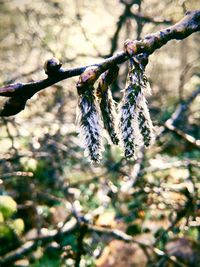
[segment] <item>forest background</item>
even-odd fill
[[[199,174],[200,142],[200,68],[199,64],[200,48],[200,33],[195,33],[182,41],[171,41],[151,55],[147,69],[147,73],[153,93],[148,99],[148,104],[157,135],[155,144],[149,149],[141,150],[138,160],[126,160],[121,149],[104,139],[105,150],[102,161],[98,166],[91,164],[81,148],[76,125],[77,92],[76,87],[78,76],[58,83],[34,95],[28,102],[24,110],[15,116],[0,118],[0,266],[97,266],[101,267],[126,266],[200,266],[200,243],[200,204],[199,200],[200,186]],[[36,81],[46,77],[43,67],[45,60],[54,57],[58,58],[66,69],[100,62],[104,59],[123,49],[124,42],[127,38],[138,39],[174,24],[182,18],[186,11],[199,9],[199,1],[117,0],[75,0],[44,0],[40,1],[16,0],[0,0],[0,87],[11,83]],[[120,66],[119,76],[111,88],[115,100],[120,103],[129,65],[125,63]],[[1,106],[6,98],[0,97]]]

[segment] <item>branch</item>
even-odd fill
[[[147,248],[151,250],[158,256],[163,256],[165,257],[171,262],[178,265],[179,266],[186,267],[186,265],[178,260],[175,256],[170,255],[162,250],[158,249],[158,248],[148,244],[144,243],[142,243],[133,238],[132,236],[127,234],[120,230],[116,229],[112,229],[106,228],[99,226],[92,225],[88,225],[88,230],[89,232],[93,232],[101,234],[105,234],[106,236],[110,236],[114,238],[114,239],[121,240],[127,243],[135,243],[141,247],[142,248]]]
[[[114,65],[121,64],[129,59],[129,55],[126,51],[122,51],[111,57],[106,59],[98,64],[94,64],[66,70],[62,68],[59,69],[54,73],[50,75],[50,73],[46,79],[34,82],[26,83],[18,83],[9,85],[0,89],[0,96],[5,96],[10,98],[5,104],[3,108],[0,112],[0,116],[9,116],[14,115],[18,113],[24,109],[27,100],[32,97],[35,93],[56,83],[62,80],[70,78],[74,76],[80,75],[84,72],[87,67],[92,66],[96,66],[97,70],[96,74],[98,79],[100,74],[101,74]],[[134,45],[134,54],[147,53],[150,55],[163,46],[169,41],[174,39],[179,40],[183,39],[195,32],[200,31],[200,9],[195,11],[187,12],[185,17],[180,21],[174,25],[152,34],[148,35],[143,39],[132,42]]]
[[[28,241],[25,243],[20,247],[14,251],[13,251],[9,253],[3,258],[0,257],[0,263],[2,267],[4,266],[8,266],[8,264],[13,262],[17,260],[22,258],[26,255],[32,251],[37,248],[37,243],[36,243],[32,241]]]
[[[183,113],[186,112],[189,106],[193,101],[200,93],[200,85],[191,95],[188,99],[179,104],[174,112],[168,120],[164,123],[164,127],[171,131],[175,132],[178,135],[188,142],[192,144],[198,148],[200,148],[200,140],[198,139],[196,139],[192,136],[186,133],[180,129],[176,126],[181,116],[183,116]],[[163,129],[160,134],[165,130]]]
[[[128,18],[135,19],[137,23],[152,23],[156,25],[163,24],[172,24],[172,21],[170,20],[166,20],[158,18],[159,19],[155,19],[145,15],[143,15],[139,12],[135,13],[131,12],[131,8],[135,2],[136,1],[133,1],[129,3],[127,3],[123,1],[121,1],[125,6],[123,13],[120,16],[116,26],[117,26],[111,41],[111,45],[110,54],[111,56],[114,52],[116,50],[120,32],[123,26],[127,20]]]
[[[87,229],[87,225],[85,224],[80,224],[79,227],[78,231],[77,246],[77,253],[75,263],[75,267],[79,267],[80,265],[82,254],[83,256],[85,252],[84,249],[84,242],[83,242]]]
[[[125,6],[123,13],[121,14],[117,23],[117,25],[116,29],[112,38],[111,44],[111,48],[110,52],[111,56],[113,54],[117,47],[117,45],[119,34],[121,30],[123,25],[126,21],[127,17],[128,19],[128,14],[130,14],[130,12],[131,8],[135,1],[133,1],[130,3],[122,2]]]
[[[41,235],[36,237],[32,239],[27,240],[17,249],[8,253],[4,257],[0,257],[0,263],[2,267],[16,261],[17,260],[22,258],[29,253],[37,248],[39,245],[49,243],[55,240],[61,236],[68,234],[70,234],[75,231],[80,231],[77,220],[73,218],[65,224],[61,231],[55,230],[49,230],[45,235]],[[92,233],[94,232],[102,235],[103,234],[111,237],[118,240],[121,240],[127,243],[135,243],[141,247],[142,249],[146,248],[151,250],[158,256],[166,257],[170,261],[178,265],[178,266],[187,267],[183,263],[178,260],[175,256],[170,255],[163,251],[151,245],[144,243],[142,243],[133,238],[132,236],[125,233],[120,230],[116,229],[112,229],[106,228],[99,226],[93,225],[85,222],[82,226],[85,229],[83,230],[84,234],[83,235],[87,232]],[[84,250],[81,244],[81,252]],[[79,255],[79,261],[81,256]],[[81,240],[82,238],[83,236],[81,236]],[[78,266],[80,265],[75,265]]]
[[[185,140],[198,148],[200,148],[200,140],[198,139],[196,139],[192,136],[184,132],[176,127],[172,124],[168,123],[170,122],[165,122],[164,126],[169,130],[174,132],[179,136],[183,138]]]
[[[196,90],[193,92],[192,93],[188,98],[189,99],[184,100],[178,105],[176,109],[171,116],[165,123],[166,124],[171,124],[176,125],[177,123],[180,119],[183,113],[186,112],[189,106],[195,99],[200,93],[200,86],[198,86]]]
[[[141,20],[144,23],[152,23],[157,25],[162,24],[170,24],[168,25],[172,24],[172,21],[168,19],[167,20],[159,18],[155,19],[151,17],[144,15],[143,15],[140,13],[139,12],[137,13],[130,12],[129,17],[134,18],[137,20]]]
[[[35,237],[35,238],[24,241],[24,242],[20,247],[15,250],[8,253],[4,256],[0,258],[0,266],[7,266],[11,263],[16,261],[17,260],[22,258],[26,255],[33,251],[39,246],[42,244],[50,243],[53,240],[57,240],[61,236],[65,235],[70,234],[77,228],[77,222],[73,217],[71,220],[66,223],[60,231],[56,229],[52,230],[50,230],[46,233]]]

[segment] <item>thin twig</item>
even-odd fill
[[[102,234],[108,235],[118,240],[121,240],[127,243],[135,243],[139,245],[141,247],[149,248],[151,250],[158,256],[163,256],[167,258],[170,261],[178,265],[179,266],[186,267],[186,265],[178,260],[175,256],[172,256],[161,250],[153,246],[148,244],[142,243],[136,240],[131,236],[125,233],[120,230],[114,229],[105,228],[100,226],[90,225],[88,225],[88,231],[97,233]]]
[[[48,230],[48,231],[37,236],[31,239],[25,240],[21,246],[15,250],[8,253],[4,256],[0,258],[0,266],[8,266],[13,262],[24,257],[24,255],[25,255],[36,249],[39,245],[49,243],[53,240],[57,240],[60,236],[60,235],[64,235],[72,233],[77,227],[77,223],[76,219],[73,218],[65,224],[62,228],[61,230],[53,229],[55,230]]]
[[[183,138],[185,140],[198,148],[200,148],[200,140],[198,139],[196,139],[192,136],[179,129],[172,124],[168,123],[170,122],[165,122],[164,126],[169,130],[174,132],[179,136]]]
[[[85,253],[84,248],[84,237],[86,233],[87,229],[87,225],[85,224],[80,224],[79,226],[77,242],[77,253],[75,263],[75,267],[79,267],[80,265],[82,255]]]
[[[178,122],[185,112],[186,112],[190,105],[200,93],[200,86],[198,86],[198,88],[193,92],[192,93],[188,99],[183,101],[177,107],[168,120],[165,121],[164,126],[160,131],[158,135],[157,134],[157,138],[167,129],[171,131],[176,133],[179,136],[185,140],[198,148],[200,147],[200,140],[198,139],[196,139],[192,136],[186,133],[180,129],[176,126]]]

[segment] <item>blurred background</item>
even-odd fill
[[[97,266],[101,267],[124,266],[200,266],[200,197],[200,160],[200,68],[199,64],[200,52],[200,34],[196,33],[181,41],[171,41],[151,56],[146,70],[152,89],[152,95],[148,100],[151,116],[158,135],[155,143],[149,150],[142,150],[137,160],[125,160],[120,148],[104,140],[105,149],[101,165],[92,166],[80,145],[75,122],[77,102],[76,84],[78,77],[68,79],[43,90],[29,100],[24,111],[12,117],[1,117],[0,124],[0,266],[29,266],[33,267],[52,266]],[[166,1],[152,0],[35,0],[0,0],[0,87],[11,83],[37,81],[46,77],[43,68],[44,61],[54,56],[60,59],[65,69],[97,63],[123,49],[123,43],[127,38],[139,39],[158,30],[172,25],[182,18],[187,10],[199,9],[199,1],[193,0]],[[119,79],[112,85],[113,96],[119,103],[127,76],[127,63],[120,65]]]

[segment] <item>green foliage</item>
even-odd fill
[[[3,217],[6,219],[10,218],[17,210],[17,203],[9,196],[0,196],[0,211]]]
[[[23,219],[19,218],[13,218],[15,214],[16,216],[17,210],[17,203],[12,197],[4,195],[6,196],[0,196],[0,256],[11,249],[14,249],[18,244],[18,238],[23,234],[25,227]]]

